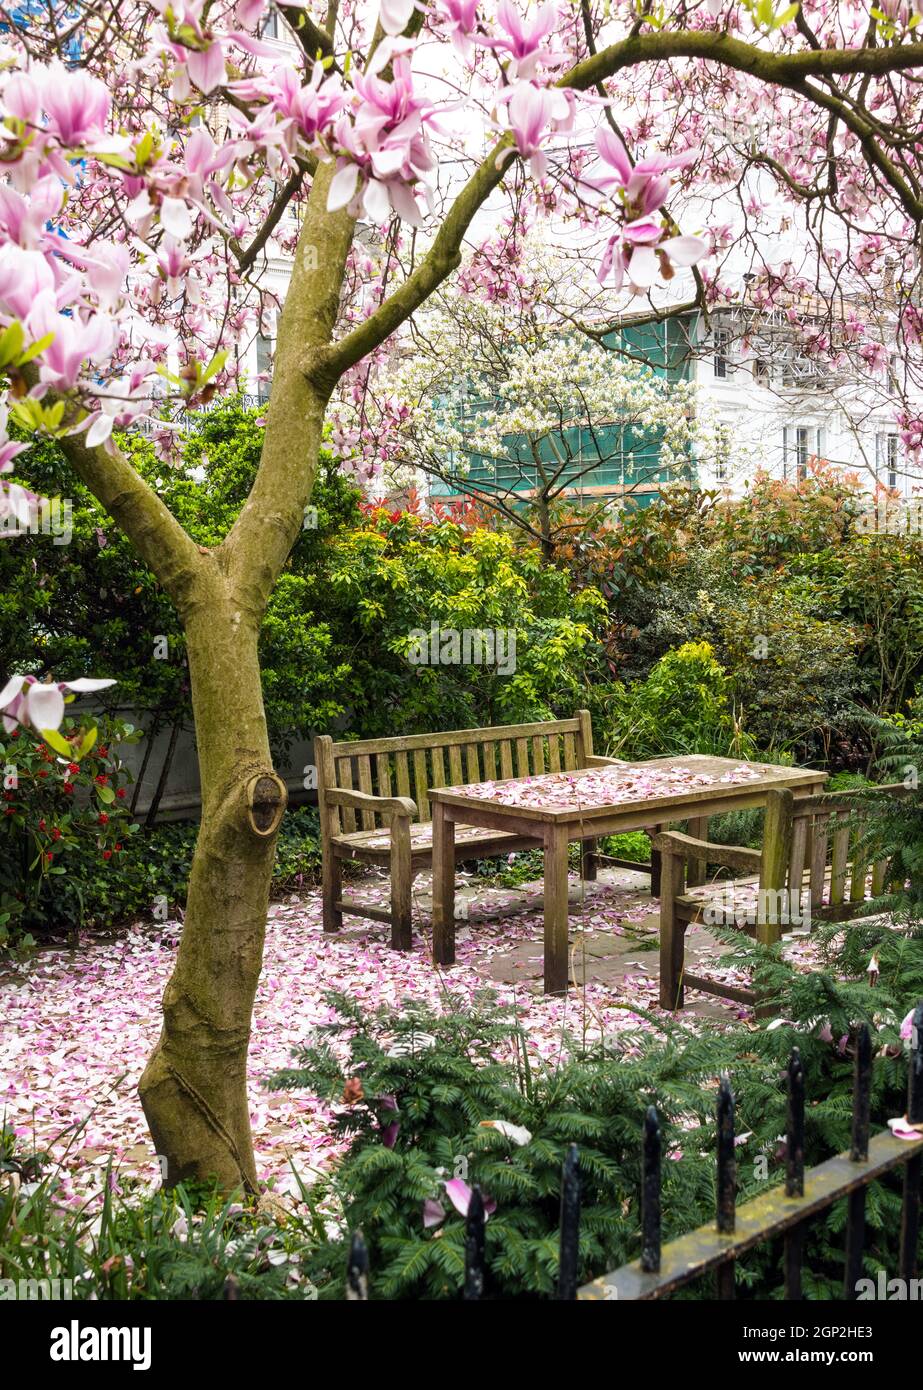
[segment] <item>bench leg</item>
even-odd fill
[[[597,881],[597,843],[595,839],[581,841],[581,876],[584,881]]]
[[[566,992],[568,985],[568,839],[566,827],[548,824],[545,831],[544,851],[544,994],[560,994]]]
[[[433,819],[432,858],[432,889],[433,957],[435,965],[446,966],[455,964],[454,886],[455,874],[455,823],[447,818],[444,805],[436,801],[432,806]]]
[[[322,903],[323,931],[328,932],[340,931],[342,925],[342,912],[336,908],[336,903],[342,899],[342,864],[329,845],[324,848],[322,867]]]
[[[412,948],[412,881],[410,819],[404,816],[395,816],[391,826],[391,945],[395,950],[408,950]]]
[[[707,876],[707,860],[695,858],[689,861],[687,867],[686,884],[688,888],[705,884]],[[688,823],[688,833],[691,837],[702,840],[708,840],[709,818],[700,818],[691,818]]]
[[[684,1001],[684,954],[686,922],[678,917],[675,908],[675,899],[683,892],[683,861],[678,855],[666,854],[663,858],[660,924],[660,1006],[671,1011],[682,1009]]]

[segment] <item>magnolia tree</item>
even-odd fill
[[[717,429],[689,383],[668,381],[641,364],[566,329],[552,264],[537,278],[532,271],[502,300],[485,301],[464,286],[438,298],[389,367],[369,374],[355,400],[348,394],[332,408],[333,440],[345,458],[368,445],[382,462],[385,480],[393,486],[416,480],[417,470],[490,508],[539,544],[548,561],[577,523],[555,506],[572,490],[597,479],[601,468],[617,471],[623,496],[689,474],[693,459],[711,464],[717,448]]]
[[[140,1081],[141,1100],[169,1181],[215,1175],[226,1188],[256,1186],[245,1081],[251,1009],[259,976],[274,842],[284,791],[271,768],[256,646],[261,616],[300,527],[311,492],[328,404],[335,390],[361,390],[371,365],[473,249],[471,291],[503,298],[504,259],[484,255],[508,198],[515,217],[547,217],[570,227],[604,285],[613,311],[629,296],[657,314],[661,287],[688,282],[689,301],[720,303],[727,291],[718,273],[733,221],[719,198],[746,208],[758,287],[768,300],[795,280],[779,228],[800,218],[816,232],[796,275],[838,298],[873,290],[889,253],[899,266],[898,333],[910,350],[920,335],[914,297],[922,197],[918,159],[921,125],[917,15],[903,0],[821,0],[776,11],[771,0],[555,1],[527,8],[523,0],[345,0],[281,6],[294,40],[289,50],[262,38],[268,0],[88,0],[78,6],[47,0],[38,22],[6,9],[1,60],[0,360],[19,427],[57,437],[72,468],[130,539],[176,606],[186,633],[204,806],[178,960],[164,996],[162,1035]],[[260,270],[272,240],[293,252],[292,276],[281,312],[262,456],[249,496],[221,544],[197,546],[119,447],[117,432],[148,414],[165,389],[192,407],[235,381],[235,346],[269,306]],[[20,673],[1,694],[15,717],[50,728],[61,707]],[[22,507],[29,460],[5,441],[3,509]],[[723,131],[728,112],[765,122],[760,145],[738,149]],[[375,472],[374,453],[361,446],[350,457],[360,476]],[[923,441],[923,424],[907,418],[907,439]]]

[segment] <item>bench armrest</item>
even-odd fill
[[[325,788],[322,793],[324,801],[330,805],[347,807],[360,810],[371,811],[386,815],[411,818],[417,814],[417,805],[411,798],[377,796],[358,791],[343,789]]]
[[[677,854],[685,860],[702,859],[727,867],[759,872],[762,864],[762,852],[748,847],[722,845],[697,839],[680,832],[667,831],[650,837],[652,846],[661,852]]]

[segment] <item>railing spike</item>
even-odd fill
[[[717,1230],[723,1233],[733,1233],[735,1226],[736,1194],[736,1160],[734,1127],[735,1119],[735,1101],[729,1078],[726,1073],[720,1078],[717,1108],[718,1169],[717,1180]]]
[[[482,1193],[479,1185],[474,1183],[467,1213],[465,1231],[465,1269],[463,1299],[468,1300],[480,1300],[483,1296],[484,1284],[485,1236],[485,1213]]]
[[[352,1234],[347,1264],[346,1297],[347,1301],[368,1301],[368,1282],[369,1262],[368,1251],[361,1230],[357,1230]]]
[[[805,1078],[799,1048],[792,1049],[787,1071],[787,1125],[786,1148],[786,1195],[790,1197],[802,1196],[804,1191],[804,1136],[805,1114]]]
[[[656,1108],[650,1105],[646,1111],[643,1130],[642,1165],[642,1240],[641,1267],[644,1272],[655,1273],[660,1272],[661,1260],[661,1132]]]
[[[557,1298],[564,1301],[575,1300],[577,1295],[579,1260],[580,1200],[579,1154],[577,1144],[571,1144],[566,1152],[562,1167],[560,1210],[560,1238],[559,1269]]]

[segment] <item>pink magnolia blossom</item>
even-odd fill
[[[97,311],[85,319],[75,314],[65,316],[59,313],[53,295],[45,290],[38,297],[25,322],[32,340],[36,341],[51,333],[52,341],[42,354],[40,371],[42,379],[64,389],[74,388],[86,363],[102,361],[111,351],[115,333],[113,320],[107,315]]]
[[[115,685],[115,680],[80,678],[71,682],[41,683],[33,676],[13,676],[0,690],[0,709],[3,726],[9,734],[19,725],[28,726],[38,733],[59,728],[64,716],[66,692],[84,693],[97,691]]]
[[[441,31],[451,36],[453,46],[463,59],[468,59],[473,51],[472,35],[476,32],[478,0],[437,0],[436,11]]]
[[[57,138],[63,146],[73,149],[78,148],[102,136],[106,129],[111,103],[110,94],[104,83],[97,78],[80,69],[69,71],[59,62],[53,62],[42,72],[39,85],[42,104],[47,118],[47,130]]]
[[[201,91],[207,95],[224,83],[226,72],[225,54],[221,43],[216,39],[204,50],[186,50],[186,65],[190,78]]]
[[[519,82],[511,89],[508,97],[504,94],[509,126],[513,134],[517,150],[523,159],[529,160],[533,176],[540,179],[544,177],[547,169],[547,160],[541,146],[548,131],[567,129],[573,122],[573,109],[567,93],[559,89],[541,88],[527,82]]]
[[[533,78],[540,63],[548,67],[558,67],[566,61],[568,54],[546,42],[558,25],[559,13],[555,0],[550,0],[537,6],[530,22],[523,17],[510,0],[500,0],[497,12],[498,23],[506,33],[500,37],[478,39],[486,46],[498,49],[510,55],[509,76],[524,80]]]
[[[473,1192],[468,1183],[459,1178],[453,1178],[445,1182],[445,1193],[457,1211],[463,1216],[467,1216]],[[483,1195],[483,1201],[485,1220],[497,1210],[497,1202]]]

